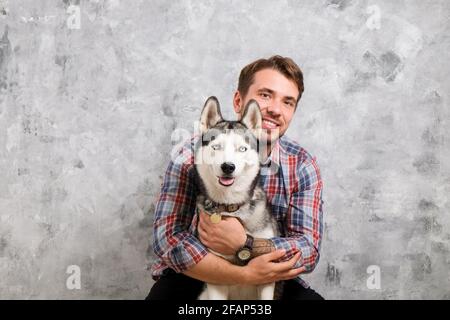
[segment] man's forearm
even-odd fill
[[[256,238],[255,238],[253,243],[252,256],[253,257],[255,257],[275,251],[275,247],[272,241],[268,239]]]
[[[234,265],[226,260],[211,253],[208,253],[201,261],[192,267],[182,273],[190,277],[209,283],[214,284],[229,285],[242,284],[244,280],[243,272],[243,267]]]
[[[198,263],[182,273],[188,276],[207,283],[227,285],[243,284],[245,281],[245,276],[243,272],[243,267],[241,266],[234,265],[228,261],[211,253],[209,253]],[[255,238],[253,245],[252,256],[255,257],[275,251],[275,247],[272,241],[268,239]]]

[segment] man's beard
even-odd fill
[[[261,155],[267,155],[271,153],[271,149],[272,149],[276,142],[282,135],[279,130],[280,129],[273,129],[269,130],[265,129],[261,129],[258,136],[259,144],[259,151]]]
[[[282,135],[281,133],[280,135],[280,131],[277,127],[276,129],[269,129],[271,130],[266,129],[262,129],[260,140],[261,138],[261,140],[267,142],[265,143],[271,144],[275,143]]]

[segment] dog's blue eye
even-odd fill
[[[240,152],[246,152],[247,151],[247,147],[241,146],[239,149]]]
[[[220,150],[221,146],[218,144],[213,145],[211,146],[213,150],[218,151],[216,150]]]

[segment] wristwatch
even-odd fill
[[[236,253],[236,257],[238,261],[244,264],[248,263],[252,256],[252,252],[254,239],[252,235],[247,234],[247,237],[244,246],[239,249]]]

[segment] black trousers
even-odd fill
[[[197,300],[204,287],[204,282],[191,278],[183,274],[175,273],[172,269],[167,274],[156,281],[145,300],[159,300],[192,301]],[[312,289],[310,288],[305,288],[293,280],[289,280],[284,282],[283,292],[281,300],[323,300],[325,299]]]

